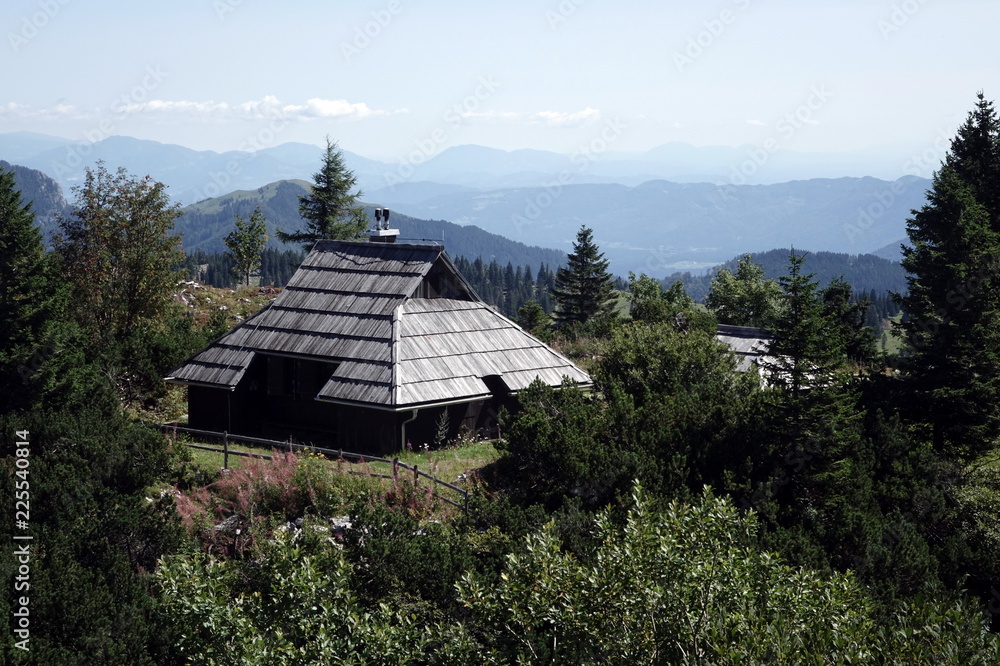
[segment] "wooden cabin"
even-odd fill
[[[501,406],[513,407],[515,394],[537,379],[556,387],[567,377],[582,385],[590,385],[589,375],[479,299],[440,245],[395,242],[394,235],[382,229],[372,233],[372,242],[319,241],[275,300],[172,371],[165,381],[188,385],[189,424],[192,428],[311,443],[360,453],[389,454],[411,443],[414,448],[433,441],[440,425],[446,421],[450,438],[463,429],[474,433],[493,429]]]

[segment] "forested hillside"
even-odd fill
[[[16,186],[20,191],[25,202],[31,202],[35,216],[35,220],[48,240],[55,228],[58,217],[69,213],[69,205],[66,201],[59,185],[56,181],[40,171],[17,165],[12,165],[0,159],[0,169],[9,171],[13,173]]]
[[[299,196],[307,192],[308,183],[301,181],[280,181],[255,190],[234,192],[224,196],[200,202],[182,209],[183,216],[177,220],[176,231],[181,234],[185,249],[189,251],[219,252],[224,249],[224,238],[232,228],[234,216],[238,214],[247,218],[258,205],[267,221],[270,240],[269,246],[275,249],[290,249],[277,239],[276,230],[292,231],[300,228],[303,222],[299,214]],[[561,251],[529,246],[485,231],[473,226],[463,226],[440,220],[427,220],[410,217],[393,211],[391,215],[391,226],[400,229],[400,242],[410,239],[430,240],[443,243],[451,257],[462,256],[473,260],[480,258],[487,262],[494,260],[503,265],[507,264],[539,266],[545,264],[557,266],[565,260],[565,254]],[[374,219],[374,205],[366,205],[365,209],[370,219]]]
[[[880,295],[889,292],[906,292],[905,272],[899,263],[870,254],[856,255],[823,251],[812,252],[795,249],[805,255],[803,270],[813,274],[821,284],[828,284],[833,278],[841,277],[854,288],[856,293],[868,293],[873,291]],[[682,281],[688,294],[698,302],[703,301],[710,288],[712,277],[720,270],[735,271],[740,257],[734,258],[714,268],[704,275],[693,275],[689,272],[676,272],[661,281],[666,287],[678,280]],[[775,249],[764,252],[750,253],[752,260],[763,268],[766,278],[775,279],[786,273],[790,249]]]

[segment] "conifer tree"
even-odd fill
[[[299,196],[299,214],[306,222],[306,230],[292,233],[277,230],[277,236],[281,241],[301,243],[305,251],[309,252],[316,241],[323,239],[357,240],[363,238],[368,220],[363,208],[359,203],[360,191],[352,192],[357,180],[356,176],[346,166],[342,151],[327,137],[321,170],[313,175],[314,183],[311,194]]]
[[[847,360],[861,366],[871,363],[875,355],[875,341],[873,329],[869,327],[868,312],[874,310],[871,299],[860,300],[854,299],[852,286],[841,277],[832,280],[829,285],[820,292],[823,312],[834,333],[840,337],[840,343]]]
[[[7,409],[27,406],[31,394],[27,389],[37,371],[55,352],[52,327],[53,318],[61,308],[63,291],[55,288],[50,263],[45,254],[41,232],[35,224],[31,205],[23,203],[12,172],[0,170],[0,343],[0,405]]]
[[[578,232],[573,252],[569,254],[567,266],[559,268],[555,280],[555,285],[552,292],[557,304],[554,315],[559,323],[584,323],[597,316],[610,314],[612,306],[613,279],[608,270],[609,262],[605,258],[594,241],[592,230],[584,226]]]
[[[785,388],[794,399],[799,399],[814,387],[828,382],[830,373],[842,364],[844,341],[838,334],[825,314],[819,288],[812,274],[802,274],[803,255],[793,254],[789,258],[789,274],[778,279],[784,294],[784,308],[775,320],[773,330],[774,336],[769,348],[769,355],[774,359],[767,364],[771,382]]]
[[[926,204],[907,221],[910,247],[904,249],[903,267],[907,270],[908,294],[900,299],[905,316],[896,331],[906,341],[901,368],[912,399],[907,401],[912,422],[928,425],[935,450],[948,455],[973,456],[993,445],[1000,431],[1000,409],[996,398],[1000,389],[1000,264],[1000,123],[992,106],[980,93],[978,103],[960,128],[941,169],[935,174]]]

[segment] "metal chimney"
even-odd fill
[[[387,208],[377,207],[375,210],[375,224],[374,229],[368,232],[370,242],[394,243],[399,233],[399,229],[389,229],[389,222],[390,210]]]

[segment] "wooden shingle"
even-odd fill
[[[498,376],[511,391],[521,390],[536,378],[555,386],[566,376],[585,386],[591,379],[565,358],[478,299],[439,245],[320,241],[284,289],[270,305],[211,344],[175,370],[167,380],[223,388],[235,388],[256,355],[287,355],[326,362],[328,369],[316,399],[402,410],[413,406],[479,400],[492,394],[484,378]]]

